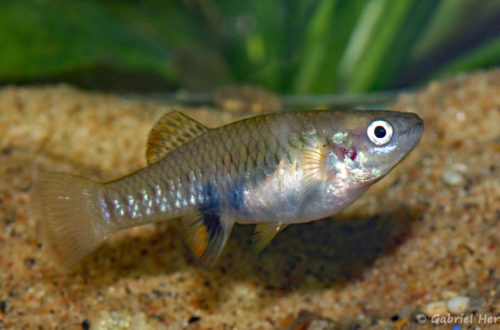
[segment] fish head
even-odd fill
[[[340,114],[340,118],[335,121],[341,125],[333,124],[328,131],[330,136],[327,137],[328,146],[327,155],[327,168],[337,180],[347,181],[357,184],[368,185],[382,178],[407,155],[416,147],[423,133],[424,127],[423,121],[417,114],[391,111],[347,111],[344,115]]]

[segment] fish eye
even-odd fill
[[[382,120],[376,120],[369,125],[367,129],[367,134],[371,142],[377,145],[382,145],[387,143],[391,140],[393,133],[393,128],[389,122]]]

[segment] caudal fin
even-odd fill
[[[68,270],[72,268],[100,245],[111,232],[102,215],[98,202],[97,194],[101,185],[90,180],[75,176],[64,174],[42,174],[36,182],[32,196],[33,204],[33,209],[41,230],[43,243],[51,250],[59,264]]]

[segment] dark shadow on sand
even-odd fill
[[[413,223],[419,219],[421,215],[404,208],[400,208],[385,213],[368,216],[339,216],[333,219],[327,219],[306,224],[291,226],[278,235],[272,243],[260,254],[256,255],[249,246],[245,254],[238,253],[232,256],[242,242],[241,237],[249,238],[251,229],[244,228],[235,232],[235,239],[229,242],[226,253],[222,258],[220,264],[213,271],[228,268],[225,272],[228,277],[241,278],[250,277],[257,280],[257,284],[268,290],[276,290],[284,293],[298,289],[320,289],[341,284],[356,279],[380,257],[391,253],[409,237]]]
[[[124,278],[142,278],[161,275],[188,269],[195,273],[200,285],[208,289],[197,290],[200,300],[215,300],[210,304],[216,309],[217,301],[230,292],[233,283],[243,281],[251,281],[260,292],[268,296],[278,296],[297,290],[302,291],[319,290],[333,286],[341,286],[350,281],[360,278],[365,270],[370,268],[377,258],[390,254],[409,237],[412,225],[421,218],[421,214],[403,206],[396,206],[387,212],[368,216],[339,216],[334,219],[327,219],[306,224],[291,226],[278,235],[270,245],[258,255],[254,250],[251,241],[253,226],[236,226],[222,256],[213,268],[205,270],[196,267],[196,263],[185,246],[179,230],[175,225],[160,224],[148,234],[137,237],[127,237],[112,244],[106,244],[75,271],[76,277],[83,278],[90,286],[102,288]]]

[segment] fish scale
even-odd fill
[[[231,157],[236,154],[234,145],[241,142],[229,137],[232,132],[225,131],[215,132],[211,138],[211,144],[217,146],[210,152],[203,153],[201,146],[205,142],[189,144],[174,151],[174,157],[160,161],[157,166],[161,168],[158,172],[155,167],[147,168],[129,176],[127,180],[119,180],[105,184],[102,188],[108,214],[113,214],[116,218],[107,220],[117,225],[117,230],[146,223],[184,215],[202,206],[201,201],[206,204],[212,204],[216,201],[207,201],[210,197],[203,191],[196,189],[198,185],[206,186],[211,179],[221,195],[226,194],[234,189],[233,182],[252,180],[252,178],[246,178],[248,173],[254,173],[257,178],[261,173],[255,173],[257,167],[265,175],[276,168],[282,155],[278,155],[278,148],[284,150],[291,147],[287,145],[278,145],[277,141],[268,138],[268,132],[259,129],[259,124],[266,124],[256,122],[257,131],[244,127],[240,130],[241,136],[254,135],[252,141],[256,143],[255,149],[261,152],[250,152],[249,146],[240,149],[247,151],[239,154],[239,157]],[[162,193],[160,200],[167,194],[166,212],[160,212],[161,204],[151,197],[156,195],[152,186],[152,182],[159,182]],[[129,202],[133,204],[134,208],[122,216],[116,208],[115,199],[121,204]],[[196,175],[194,182],[190,182],[191,173],[199,173],[206,168],[211,169],[204,175]],[[154,208],[157,212],[147,212],[151,208],[145,200],[155,200]],[[241,163],[246,165],[244,172],[236,170]],[[136,195],[132,191],[144,192]],[[177,184],[166,184],[173,181]],[[202,153],[207,156],[201,158]],[[173,191],[178,193],[168,194]],[[233,161],[238,160],[239,164]]]
[[[98,183],[82,178],[63,174],[42,176],[35,185],[34,198],[35,210],[41,220],[46,244],[63,266],[71,267],[91,252],[112,234],[122,229],[148,223],[181,217],[188,245],[203,265],[210,266],[217,260],[235,223],[256,224],[255,241],[258,249],[262,249],[280,231],[290,224],[308,222],[335,214],[357,199],[366,189],[385,175],[416,146],[423,132],[423,121],[415,114],[387,111],[311,111],[266,115],[247,119],[215,129],[208,128],[182,113],[174,112],[164,115],[149,134],[147,153],[148,166],[122,178],[105,183]]]

